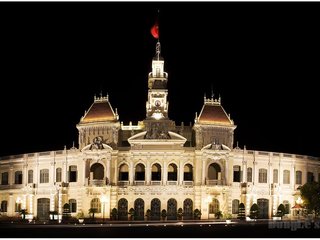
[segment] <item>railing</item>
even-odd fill
[[[122,187],[127,186],[129,185],[129,181],[118,181],[118,186],[124,186]]]
[[[93,179],[94,180],[89,180],[89,184],[90,186],[94,186],[98,187],[105,186],[106,185],[106,181],[105,180],[101,180]]]
[[[134,181],[134,185],[138,186],[142,186],[145,185],[145,181]]]
[[[224,185],[224,181],[222,180],[206,180],[206,185]]]
[[[151,181],[151,185],[161,185],[161,181]]]
[[[167,185],[178,185],[178,181],[167,181]]]
[[[183,181],[183,185],[188,186],[193,186],[193,181]]]

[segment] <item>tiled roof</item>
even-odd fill
[[[230,119],[221,105],[217,103],[212,103],[208,102],[210,103],[205,103],[202,108],[202,109],[198,118],[198,123],[207,124],[216,124],[229,125],[233,125],[233,123],[231,119]]]
[[[107,98],[99,98],[94,100],[94,102],[79,123],[103,122],[101,121],[113,121],[117,120],[117,118],[112,108],[112,107]]]

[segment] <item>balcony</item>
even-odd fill
[[[171,186],[176,185],[178,185],[178,181],[167,181],[167,185]]]
[[[134,181],[134,185],[139,186],[144,186],[145,185],[145,181]]]
[[[106,181],[104,180],[92,179],[94,180],[89,180],[89,186],[100,187],[106,186]]]
[[[161,181],[151,181],[151,185],[156,186],[157,186],[161,185]]]
[[[183,181],[183,185],[186,186],[193,186],[193,181]]]
[[[123,187],[125,187],[129,185],[129,181],[118,181],[118,186]]]

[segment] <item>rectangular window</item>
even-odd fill
[[[267,183],[267,169],[259,169],[259,183]]]
[[[278,169],[274,169],[273,172],[273,183],[278,183]]]
[[[49,183],[49,170],[47,169],[41,169],[40,172],[40,183]]]
[[[22,184],[22,171],[16,171],[15,174],[15,184]]]
[[[61,182],[62,180],[62,169],[61,168],[57,168],[56,171],[56,182]]]
[[[314,176],[312,172],[308,172],[307,175],[307,182],[309,183],[314,182]]]
[[[28,170],[28,183],[33,183],[33,170]]]
[[[1,175],[2,179],[1,184],[4,185],[8,185],[8,172],[4,172],[1,174],[2,176]]]
[[[237,166],[233,166],[233,182],[240,182],[241,175],[240,166],[236,165]]]
[[[250,168],[247,168],[247,182],[252,182],[252,168],[248,167]]]
[[[7,201],[2,201],[1,204],[1,211],[3,212],[7,212],[7,204],[8,206]]]
[[[71,166],[69,166],[69,182],[77,182],[77,166],[73,165]]]
[[[300,171],[296,171],[296,184],[302,184],[302,172]]]
[[[290,184],[290,171],[288,170],[284,170],[283,173],[283,184]]]

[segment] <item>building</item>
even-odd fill
[[[309,181],[320,181],[320,169],[319,158],[285,153],[266,152],[243,149],[234,146],[234,133],[236,126],[224,109],[220,99],[205,98],[200,114],[195,116],[194,124],[189,126],[182,124],[178,126],[169,117],[168,88],[167,90],[168,75],[165,71],[164,60],[160,54],[160,42],[157,42],[155,56],[152,60],[152,70],[148,76],[148,99],[146,103],[146,118],[136,125],[124,125],[120,120],[116,109],[114,110],[108,96],[95,97],[94,101],[76,126],[79,132],[79,149],[75,148],[2,157],[0,161],[0,191],[1,215],[18,216],[21,209],[26,209],[30,216],[48,220],[50,211],[55,211],[60,215],[66,211],[70,211],[73,217],[82,211],[87,217],[90,209],[96,209],[96,217],[110,218],[112,209],[117,209],[119,220],[127,220],[130,208],[135,209],[135,220],[144,220],[148,209],[152,219],[160,219],[162,210],[167,210],[167,219],[177,219],[177,212],[181,207],[184,219],[193,219],[195,209],[200,209],[202,219],[214,218],[217,212],[227,213],[237,217],[240,202],[245,205],[245,214],[249,215],[251,206],[256,203],[259,208],[260,218],[269,218],[276,213],[279,205],[283,204],[287,207],[288,216],[292,216],[292,209],[299,197],[298,187]]]

